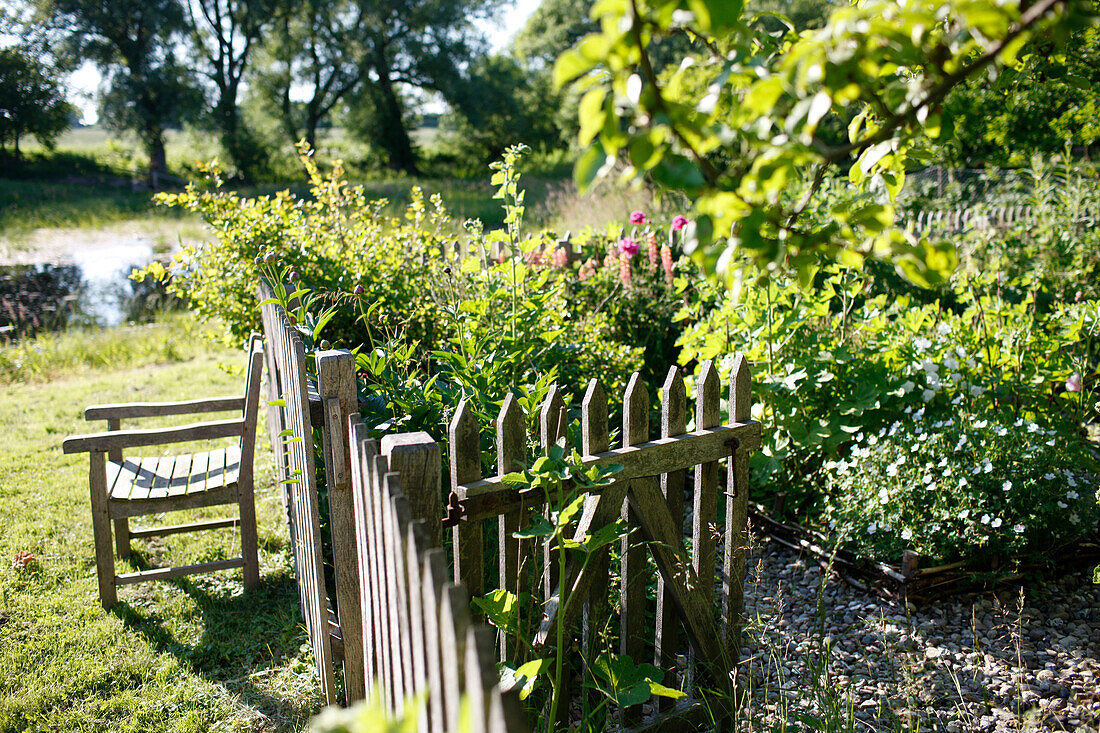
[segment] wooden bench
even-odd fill
[[[116,586],[240,567],[244,569],[245,587],[252,588],[259,582],[253,486],[253,461],[263,355],[262,337],[254,334],[250,340],[245,395],[175,402],[92,405],[85,410],[86,420],[107,420],[107,432],[67,437],[63,443],[64,453],[90,453],[89,479],[99,592],[102,605],[110,609],[117,601]],[[111,526],[114,522],[116,551],[121,559],[130,556],[130,539],[240,526],[242,557],[177,567],[158,568],[132,573],[116,574],[111,545]],[[128,523],[131,517],[226,504],[239,504],[239,517],[131,530]],[[122,450],[225,438],[239,437],[239,445],[199,453],[153,457],[123,457]],[[123,419],[181,415],[236,411],[241,415],[230,419],[151,429],[120,430]]]

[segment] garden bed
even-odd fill
[[[870,591],[898,601],[919,604],[977,591],[992,590],[1018,583],[1038,571],[1056,568],[1061,572],[1071,572],[1090,568],[1100,563],[1100,536],[1078,540],[1061,547],[1051,554],[1047,562],[1020,562],[1010,572],[1005,566],[976,569],[961,561],[920,568],[920,557],[908,552],[895,564],[872,561],[841,549],[829,549],[830,539],[820,532],[798,525],[785,523],[768,516],[762,506],[750,508],[749,517],[754,530],[767,536],[780,545],[812,556],[819,565],[834,572],[848,584],[859,590]]]

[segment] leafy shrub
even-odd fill
[[[827,499],[823,519],[835,528],[843,545],[865,557],[895,563],[907,548],[936,564],[964,559],[977,564],[1003,558],[1036,559],[1083,536],[1094,535],[1100,515],[1096,501],[1096,464],[1079,437],[1041,428],[1036,422],[1000,417],[976,418],[964,413],[955,418],[931,421],[923,407],[876,433],[858,433],[847,457],[828,464],[825,485]]]

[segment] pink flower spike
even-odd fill
[[[647,222],[647,218],[642,211],[633,211],[630,216],[630,220],[631,224],[638,225],[643,224]]]
[[[632,257],[638,253],[639,247],[635,240],[629,237],[623,237],[619,243],[619,251],[629,257]]]
[[[1082,389],[1082,376],[1078,373],[1074,373],[1066,380],[1065,385],[1066,390],[1070,392],[1080,392]]]
[[[673,231],[680,231],[690,222],[687,218],[681,215],[677,215],[672,222],[672,227]]]

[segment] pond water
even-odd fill
[[[149,282],[137,283],[128,278],[131,271],[152,261],[155,255],[151,244],[130,243],[74,249],[57,262],[0,265],[0,335],[10,338],[30,335],[42,330],[58,330],[66,327],[87,325],[110,326],[124,322],[147,320],[159,310],[172,305],[174,300],[161,286]]]

